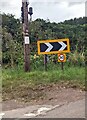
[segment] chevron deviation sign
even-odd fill
[[[69,39],[59,39],[57,40],[42,40],[37,42],[38,48],[38,54],[51,54],[62,53],[60,52],[65,53],[71,52],[70,51]]]

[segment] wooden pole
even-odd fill
[[[30,70],[30,45],[29,34],[29,30],[28,17],[28,4],[27,0],[22,0],[22,5],[24,13],[24,17],[23,30],[24,44],[24,68],[25,72],[31,71]]]

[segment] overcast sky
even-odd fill
[[[77,18],[85,16],[85,0],[29,0],[29,4],[30,2],[29,6],[31,7],[31,6],[33,7],[33,11],[34,13],[32,17],[33,17],[33,20],[38,19],[36,18],[48,19],[52,22],[59,22],[73,18],[77,17],[75,18]],[[0,0],[0,10],[3,14],[3,12],[7,14],[7,13],[11,13],[11,14],[15,15],[16,18],[20,18],[21,16],[21,5],[22,0]]]

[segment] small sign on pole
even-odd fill
[[[66,54],[61,53],[59,54],[58,55],[58,62],[62,63],[61,64],[61,69],[64,70],[64,62],[66,62]]]
[[[59,54],[58,55],[58,62],[66,62],[66,54],[61,53]]]
[[[30,41],[28,36],[26,36],[24,37],[25,43],[26,44],[30,44]]]

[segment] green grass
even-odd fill
[[[43,84],[56,83],[61,82],[65,82],[69,81],[70,83],[75,84],[78,86],[79,85],[80,87],[84,87],[85,83],[85,68],[81,67],[70,67],[72,68],[67,68],[63,71],[58,69],[59,70],[55,69],[57,70],[50,70],[46,72],[44,71],[33,71],[29,73],[25,73],[22,69],[16,69],[18,68],[12,69],[3,69],[2,74],[3,78],[2,76],[3,82],[2,82],[3,84],[4,89],[5,87],[10,87],[11,84],[14,87],[16,87],[22,84],[29,84],[35,86],[33,85]]]
[[[44,86],[45,86],[44,89],[47,89],[47,85],[48,86],[52,84],[58,84],[60,87],[60,85],[64,87],[68,87],[79,88],[84,90],[85,86],[85,68],[81,67],[70,67],[72,68],[65,67],[64,71],[63,71],[58,68],[57,70],[57,68],[53,70],[48,70],[46,73],[44,70],[40,71],[39,70],[35,71],[31,71],[29,74],[29,72],[25,73],[22,68],[16,68],[12,69],[8,68],[9,69],[3,69],[2,72],[2,88],[3,86],[2,96],[3,100],[19,99],[22,100],[22,99],[27,102],[28,102],[33,99],[37,99],[44,96],[45,94],[45,90],[43,93],[43,90],[39,89]]]

